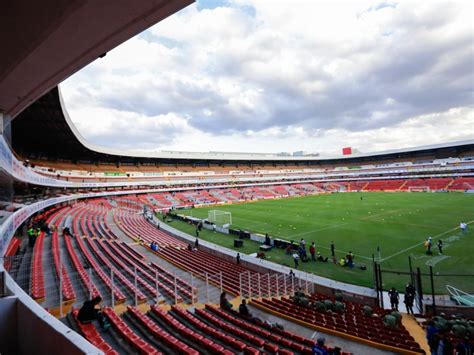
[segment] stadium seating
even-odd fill
[[[177,306],[173,306],[172,309],[173,315],[176,314],[178,320],[182,319],[189,323],[196,329],[212,338],[218,339],[227,345],[239,351],[243,351],[248,345],[236,339],[228,333],[223,332],[220,328],[213,327],[195,317],[189,310],[187,311]]]
[[[168,332],[161,328],[148,316],[144,314],[134,307],[128,306],[127,308],[128,314],[140,324],[144,329],[154,337],[172,350],[178,353],[183,353],[193,355],[199,354],[199,351],[195,350],[184,343]]]
[[[323,329],[327,329],[337,334],[348,337],[354,340],[363,339],[376,343],[415,352],[423,353],[420,347],[413,338],[401,324],[395,329],[389,329],[384,326],[383,317],[388,311],[377,309],[374,311],[381,317],[370,317],[362,315],[362,305],[351,302],[344,302],[345,306],[345,312],[341,314],[339,313],[325,313],[312,308],[305,307],[297,305],[293,301],[286,298],[278,299],[275,298],[271,299],[253,300],[252,303],[256,306],[296,319]],[[312,301],[320,300],[323,301],[328,297],[316,294],[311,297]]]
[[[78,256],[73,248],[71,238],[68,236],[64,238],[65,242],[66,248],[76,271],[78,273],[82,283],[84,290],[88,292],[93,298],[97,296],[101,296],[101,295],[96,286],[89,278],[89,276],[84,268],[82,264],[79,260]]]
[[[199,250],[193,251],[185,249],[167,248],[162,248],[157,253],[157,254],[183,269],[194,273],[204,279],[206,278],[206,274],[213,275],[222,271],[222,286],[229,292],[235,294],[239,294],[240,281],[239,276],[242,273],[250,273],[251,277],[255,278],[259,273],[249,270],[249,269],[218,257]],[[272,281],[270,287],[275,288],[276,286]],[[267,274],[260,274],[263,275],[269,275]]]
[[[113,270],[115,280],[125,286],[128,291],[137,298],[138,302],[142,303],[146,301],[147,299],[146,295],[137,287],[131,282],[128,279],[119,269],[115,267],[111,261],[102,253],[92,239],[87,238],[85,239],[93,253],[97,257],[101,264],[101,265],[105,266],[107,270]],[[134,273],[127,268],[125,271],[134,278]]]
[[[138,240],[139,238],[149,244],[152,242],[158,243],[160,247],[166,247],[170,246],[179,247],[185,247],[188,245],[181,241],[154,227],[143,219],[141,216],[121,211],[114,211],[114,219],[116,224],[124,233],[134,240]]]
[[[405,182],[405,180],[373,180],[375,181],[371,181],[362,189],[365,191],[394,191],[398,190],[402,187]]]
[[[470,190],[474,190],[474,177],[462,177],[454,179],[448,188],[451,190],[457,190],[461,191]]]
[[[43,250],[44,232],[40,232],[39,236],[37,238],[34,246],[32,259],[31,282],[31,291],[30,293],[31,297],[39,302],[43,301],[45,298],[44,278],[43,269]]]
[[[125,263],[132,267],[137,267],[141,273],[152,285],[156,284],[161,291],[167,294],[170,298],[175,299],[179,302],[182,302],[183,300],[180,294],[191,300],[192,294],[190,285],[186,282],[177,277],[177,286],[178,294],[175,294],[174,287],[174,276],[169,272],[154,263],[148,264],[142,260],[143,256],[129,247],[124,242],[116,243],[108,242],[110,246],[121,259]],[[135,253],[131,252],[132,249]]]
[[[140,354],[147,355],[157,355],[161,353],[133,331],[110,307],[106,307],[103,311],[106,316],[114,328],[125,341]]]
[[[92,256],[90,252],[87,250],[81,237],[76,236],[76,240],[77,244],[89,266],[92,267],[95,272],[99,277],[103,283],[114,295],[115,303],[122,303],[126,300],[126,296],[120,290],[116,284],[112,284],[112,282],[110,278],[110,274],[106,274]]]
[[[95,327],[93,323],[89,323],[85,324],[82,323],[77,320],[77,316],[79,311],[77,309],[73,309],[72,314],[83,336],[90,342],[102,351],[103,351],[105,355],[119,355],[119,353],[110,346],[101,336]]]
[[[62,297],[64,301],[69,301],[71,302],[75,300],[76,296],[70,279],[66,269],[64,265],[64,261],[60,259],[60,252],[59,245],[58,234],[56,231],[52,233],[52,248],[53,258],[57,279],[61,279],[62,289]],[[68,236],[65,238],[69,238]]]
[[[11,269],[10,268],[12,264],[12,260],[15,256],[19,250],[21,244],[21,240],[19,238],[13,237],[10,242],[5,252],[4,257],[4,266],[7,271]]]

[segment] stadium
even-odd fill
[[[187,0],[143,2],[66,2],[48,1],[36,4],[19,2],[7,6],[1,34],[9,54],[0,60],[1,177],[0,252],[0,354],[348,354],[431,353],[426,334],[433,320],[441,340],[468,354],[474,341],[474,274],[473,247],[474,197],[474,139],[363,153],[346,149],[338,155],[167,151],[140,153],[101,146],[84,139],[68,113],[59,83],[127,40],[194,2]],[[97,319],[83,319],[84,302],[102,307]],[[414,310],[410,314],[403,300],[409,293]],[[397,289],[397,312],[393,310],[392,288]]]

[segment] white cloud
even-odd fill
[[[472,22],[473,4],[467,1],[448,2],[400,1],[294,1],[232,0],[226,6],[209,9],[192,5],[115,49],[65,82],[63,91],[71,116],[84,136],[95,143],[128,149],[170,150],[289,151],[303,150],[335,153],[343,146],[351,145],[365,151],[371,151],[473,138],[474,28]]]

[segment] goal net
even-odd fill
[[[226,228],[230,226],[232,223],[232,216],[230,212],[221,211],[217,210],[212,210],[208,212],[208,221],[215,224],[215,225]]]
[[[430,192],[430,187],[428,186],[409,186],[408,189],[409,192]]]

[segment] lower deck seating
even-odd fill
[[[225,349],[224,347],[216,343],[212,340],[199,334],[188,327],[184,326],[183,324],[166,312],[152,304],[151,308],[151,312],[156,316],[163,321],[175,331],[198,345],[203,348],[213,353],[227,355],[233,354],[233,352]]]
[[[72,314],[83,336],[91,343],[102,351],[103,351],[105,355],[119,355],[119,353],[110,346],[101,336],[97,330],[93,323],[84,324],[77,320],[77,316],[79,311],[77,309],[73,309]]]
[[[31,294],[30,292],[32,298],[39,301],[44,299],[46,294],[44,285],[43,262],[43,245],[45,233],[41,231],[35,242],[33,253],[32,267],[31,276]]]
[[[345,313],[326,313],[311,307],[306,307],[295,304],[292,300],[286,298],[278,299],[274,298],[251,301],[256,306],[268,310],[323,328],[330,330],[354,340],[364,339],[368,341],[392,348],[397,348],[416,353],[422,353],[420,346],[414,340],[405,328],[400,323],[396,329],[386,328],[383,322],[383,316],[387,312],[380,309],[378,310],[380,317],[374,317],[364,316],[362,312],[362,306],[358,304],[350,302],[345,302]],[[321,295],[313,295],[312,300],[322,300],[326,298]]]
[[[106,316],[114,328],[123,339],[133,348],[140,354],[153,355],[157,355],[161,353],[133,331],[111,308],[107,307],[103,311]]]
[[[127,309],[130,316],[137,321],[140,325],[146,329],[146,331],[159,341],[163,343],[165,346],[178,353],[184,353],[192,355],[196,355],[199,354],[199,351],[195,350],[184,343],[168,332],[158,326],[151,318],[134,307],[128,306]]]

